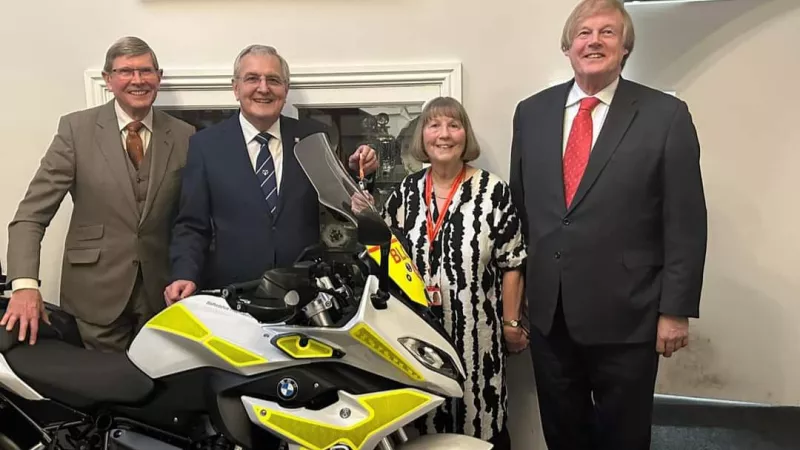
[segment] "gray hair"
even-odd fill
[[[151,47],[144,41],[138,37],[129,36],[118,39],[107,51],[103,71],[109,74],[113,68],[113,63],[116,58],[123,56],[138,56],[148,54],[151,56],[155,69],[159,71],[159,66],[157,58]]]
[[[280,55],[274,47],[257,44],[253,44],[243,49],[239,54],[235,60],[233,74],[234,78],[238,78],[241,66],[241,60],[246,56],[251,54],[265,56],[273,56],[278,59],[281,67],[281,74],[287,87],[289,85],[290,73],[288,64],[284,58]]]
[[[616,11],[621,13],[623,20],[623,48],[629,52],[622,59],[621,67],[624,67],[634,48],[635,36],[634,28],[632,19],[622,3],[618,0],[582,0],[573,10],[564,25],[561,38],[561,50],[567,52],[571,47],[575,36],[575,32],[577,27],[581,21],[598,13],[608,11]]]

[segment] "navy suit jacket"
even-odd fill
[[[510,180],[513,197],[523,216],[529,249],[526,276],[526,287],[531,323],[546,335],[550,332],[559,299],[570,334],[576,341],[585,344],[641,343],[655,341],[658,314],[698,317],[706,249],[707,217],[699,159],[700,150],[696,131],[686,104],[678,98],[621,78],[601,131],[591,152],[589,162],[570,208],[565,207],[562,168],[563,121],[566,101],[572,81],[545,90],[519,103],[514,118]]]
[[[260,278],[266,270],[274,267],[291,265],[306,247],[319,242],[319,207],[317,193],[294,156],[294,147],[296,140],[324,130],[323,125],[310,121],[301,121],[281,116],[281,133],[283,145],[283,169],[279,194],[279,202],[274,219],[269,211],[254,170],[251,164],[237,113],[225,121],[196,133],[190,140],[187,161],[183,174],[179,209],[174,228],[170,251],[172,267],[172,280],[191,280],[200,288],[219,288],[231,283],[249,281]]]

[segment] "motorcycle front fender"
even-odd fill
[[[487,450],[493,449],[493,445],[485,441],[470,436],[442,433],[444,434],[433,434],[421,436],[413,439],[403,444],[399,449],[404,450]]]

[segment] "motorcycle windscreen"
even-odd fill
[[[393,282],[414,302],[425,307],[429,306],[424,282],[413,262],[397,238],[392,235],[391,231],[375,207],[362,192],[335,154],[326,135],[320,132],[307,136],[295,144],[295,156],[317,192],[321,203],[339,213],[357,226],[360,242],[367,247],[369,256],[379,264],[381,259],[380,250],[381,244],[391,241],[389,256],[389,274]],[[354,200],[364,207],[355,212],[353,208]]]

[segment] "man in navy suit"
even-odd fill
[[[525,282],[531,322],[530,342],[545,440],[550,450],[584,450],[592,449],[641,450],[649,448],[653,397],[659,354],[668,357],[688,344],[689,317],[698,317],[706,250],[707,218],[699,160],[700,146],[687,104],[676,97],[621,78],[621,71],[635,43],[632,21],[619,0],[582,0],[565,23],[561,45],[574,70],[574,79],[543,91],[519,103],[514,118],[510,183],[514,199],[522,213],[530,251]]]
[[[168,304],[191,295],[199,288],[218,288],[228,284],[258,279],[271,267],[291,265],[305,248],[319,242],[319,206],[317,193],[294,156],[294,143],[308,135],[325,130],[322,125],[311,121],[300,121],[281,115],[289,87],[289,66],[273,47],[253,45],[244,49],[237,57],[234,66],[233,90],[240,105],[240,113],[221,123],[203,130],[192,137],[183,174],[179,211],[175,223],[170,251],[172,266],[172,283],[165,289],[164,296]],[[349,158],[350,169],[356,172],[362,159],[366,174],[377,170],[377,156],[372,148],[362,145]]]

